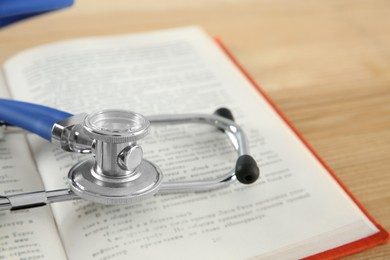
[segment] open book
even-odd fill
[[[175,113],[211,113],[219,107],[229,107],[233,112],[237,122],[245,130],[252,154],[260,166],[261,178],[254,184],[246,186],[239,183],[212,192],[158,195],[134,205],[104,206],[81,200],[63,202],[44,207],[20,211],[0,212],[0,259],[28,258],[35,259],[259,259],[293,259],[309,257],[341,257],[385,242],[389,234],[374,222],[344,189],[330,171],[286,122],[281,115],[220,45],[198,28],[190,27],[156,32],[122,36],[91,38],[57,43],[31,49],[14,56],[3,65],[4,83],[0,88],[1,96],[46,105],[76,114],[103,108],[126,108],[145,115]],[[205,179],[224,174],[235,164],[235,152],[223,134],[209,126],[175,125],[153,127],[150,135],[142,142],[146,159],[154,162],[163,170],[165,181],[193,179]],[[37,136],[10,130],[0,142],[0,195],[46,189],[66,188],[65,178],[70,167],[86,156],[63,152]]]

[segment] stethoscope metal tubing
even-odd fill
[[[223,129],[227,135],[238,155],[240,156],[248,153],[244,134],[241,128],[232,121],[215,115],[199,114],[182,114],[178,115],[167,115],[149,116],[148,119],[152,124],[167,124],[165,123],[173,124],[196,123],[200,123],[212,125],[220,129]],[[206,191],[221,188],[235,181],[236,181],[235,170],[234,168],[226,174],[213,180],[197,181],[188,181],[171,183],[167,182],[162,183],[160,188],[158,194],[162,194],[184,192],[195,192]]]
[[[238,156],[248,154],[248,149],[246,143],[245,136],[241,128],[232,121],[216,115],[200,114],[182,114],[178,115],[160,115],[147,117],[152,124],[167,124],[202,123],[214,126],[220,129],[224,130],[230,141],[237,152]],[[80,198],[69,189],[58,189],[60,190],[41,191],[5,196],[0,196],[0,210],[12,210],[30,208],[41,206],[52,203],[72,200]],[[212,180],[185,181],[181,182],[163,182],[157,194],[177,193],[188,192],[199,192],[212,190],[221,188],[237,180],[235,174],[235,170],[234,168],[227,173]]]

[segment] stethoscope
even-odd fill
[[[51,203],[82,198],[94,202],[104,204],[119,204],[134,203],[159,193],[198,192],[221,188],[237,180],[244,184],[251,184],[259,178],[259,169],[256,162],[248,153],[248,149],[243,131],[233,120],[232,112],[225,108],[220,108],[213,114],[188,114],[145,116],[128,110],[110,109],[97,111],[90,114],[79,114],[75,115],[45,106],[24,102],[5,99],[0,99],[0,124],[5,125],[19,127],[38,135],[67,151],[85,154],[92,153],[94,157],[79,162],[70,169],[67,180],[69,188],[56,190],[40,191],[4,196],[0,195],[0,210],[14,210],[41,206]],[[163,182],[163,174],[158,166],[143,158],[143,149],[137,142],[149,133],[151,124],[168,124],[199,123],[212,125],[226,134],[238,155],[235,167],[227,173],[212,180],[206,180],[175,182]]]

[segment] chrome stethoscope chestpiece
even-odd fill
[[[69,171],[68,180],[71,190],[77,195],[85,199],[104,204],[122,204],[134,202],[154,195],[159,189],[162,179],[162,172],[157,166],[143,158],[143,150],[137,143],[138,140],[146,136],[150,130],[150,123],[144,116],[130,111],[122,110],[101,110],[88,115],[84,120],[83,125],[83,132],[93,140],[92,147],[92,152],[94,157],[78,163]]]

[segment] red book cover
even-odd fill
[[[349,196],[360,209],[376,226],[380,231],[373,235],[348,244],[343,245],[305,258],[310,260],[317,259],[333,259],[338,258],[363,251],[376,246],[387,242],[390,237],[389,233],[374,219],[341,181],[314,150],[287,118],[271,99],[259,86],[240,64],[219,38],[215,38],[217,43],[228,57],[232,61],[248,80],[252,85],[264,98],[303,143],[313,154],[318,161],[322,164],[329,173]]]

